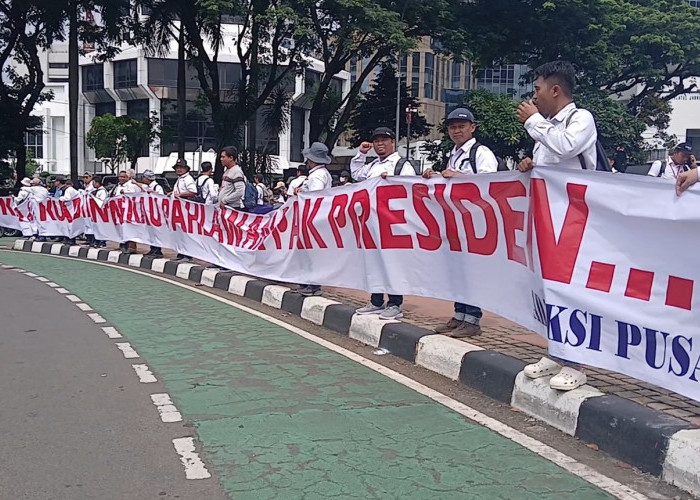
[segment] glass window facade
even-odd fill
[[[456,89],[461,88],[461,75],[462,63],[454,62],[452,64],[452,69],[451,88]]]
[[[112,114],[114,117],[116,114],[116,103],[113,101],[103,103],[99,103],[95,104],[95,116],[101,116],[107,114]]]
[[[104,89],[104,71],[103,64],[97,64],[93,65],[82,66],[82,88],[84,92],[89,91],[95,91]]]
[[[114,88],[117,89],[135,87],[137,86],[137,61],[135,60],[119,61],[115,62],[113,67],[114,69]]]
[[[432,99],[434,95],[434,85],[435,73],[434,69],[435,58],[434,54],[430,53],[425,53],[425,68],[424,75],[425,79],[424,84],[424,97],[427,99]]]
[[[34,159],[40,159],[44,157],[43,144],[43,131],[40,127],[35,129],[25,131],[25,138],[24,142],[27,149]]]
[[[508,65],[504,66],[497,66],[490,68],[479,70],[477,74],[477,87],[482,88],[499,95],[508,95],[518,99],[531,90],[531,86],[526,86],[521,84],[521,78],[527,71],[527,66],[521,65]]]
[[[196,151],[201,144],[205,151],[210,148],[215,149],[216,144],[213,125],[209,113],[205,113],[202,109],[196,107],[194,102],[188,101],[186,105],[185,140],[185,151]],[[161,99],[161,155],[166,156],[177,151],[178,125],[178,112],[176,100]]]
[[[419,98],[420,74],[420,53],[416,52],[412,54],[412,62],[411,85],[411,93],[412,97]]]
[[[148,119],[149,115],[149,101],[146,99],[127,101],[127,115],[134,119],[141,120]]]

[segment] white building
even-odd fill
[[[78,163],[79,171],[110,172],[107,168],[84,143],[93,118],[108,113],[118,116],[126,115],[142,120],[153,114],[159,119],[162,133],[160,139],[143,152],[138,164],[139,171],[149,168],[159,173],[168,168],[168,156],[177,151],[177,45],[175,41],[165,57],[150,56],[140,47],[125,45],[117,56],[107,62],[96,62],[92,54],[80,57],[80,75],[69,75],[80,80],[78,133],[79,155]],[[27,143],[41,167],[51,173],[70,174],[68,131],[68,60],[67,45],[57,45],[45,54],[47,84],[54,92],[54,99],[37,107],[35,114],[44,118],[43,131],[27,133]],[[287,88],[292,97],[289,115],[290,126],[278,133],[265,129],[264,106],[258,112],[256,145],[270,155],[278,158],[278,170],[303,162],[301,151],[309,144],[308,131],[308,120],[314,89],[323,71],[323,63],[310,57],[304,73],[291,78]],[[198,150],[205,152],[216,147],[210,114],[194,104],[200,93],[200,86],[195,69],[187,66],[187,114],[185,148],[193,159],[199,159]],[[219,52],[219,66],[222,95],[239,81],[241,73],[235,46],[226,44]],[[335,88],[345,95],[349,90],[349,73],[342,72],[334,77]],[[239,26],[235,24],[224,25],[225,39],[229,44],[235,40]],[[246,135],[249,131],[243,130],[240,135]]]

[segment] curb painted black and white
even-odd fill
[[[517,409],[583,441],[597,444],[600,449],[643,471],[661,477],[667,482],[696,495],[700,494],[700,430],[685,421],[614,395],[607,395],[588,385],[569,392],[550,390],[548,377],[531,381],[522,374],[526,363],[518,359],[459,340],[446,337],[404,322],[380,320],[376,315],[357,315],[353,307],[322,297],[305,297],[285,286],[228,271],[135,254],[130,255],[115,251],[22,240],[16,240],[14,250],[82,258],[115,263],[166,274],[232,293],[290,313],[370,346],[386,349],[393,354],[462,384]]]

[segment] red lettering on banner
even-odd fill
[[[164,198],[166,199],[162,199],[162,203],[163,217],[166,227],[170,228],[171,227],[170,222],[170,214],[171,200],[168,198]]]
[[[17,216],[18,212],[13,208],[13,199],[10,197],[0,197],[0,211],[3,215],[7,216],[8,215]]]
[[[507,258],[526,266],[527,264],[524,248],[516,244],[516,231],[522,231],[524,228],[524,212],[513,210],[509,202],[509,198],[524,198],[526,194],[525,186],[519,181],[509,181],[507,182],[492,182],[489,187],[489,194],[496,202],[502,217],[504,225],[504,232],[507,250]]]
[[[242,232],[240,228],[236,225],[236,220],[239,214],[235,210],[225,209],[222,215],[222,220],[221,218],[222,225],[225,230],[227,238],[227,245],[233,245],[238,243],[242,237]]]
[[[288,226],[287,218],[287,214],[289,211],[289,207],[284,207],[282,210],[282,215],[276,218],[276,221],[272,229],[271,234],[275,243],[276,249],[280,250],[282,247],[280,233],[286,231]]]
[[[316,242],[319,248],[325,249],[327,246],[318,231],[313,222],[318,213],[324,198],[318,198],[313,201],[313,209],[309,209],[313,200],[307,199],[305,200],[302,214],[301,225],[302,236],[307,249],[313,248],[313,244],[309,235],[311,234]]]
[[[223,243],[223,237],[220,223],[219,222],[219,218],[220,210],[215,207],[211,221],[211,226],[209,230],[203,229],[203,236],[210,237],[216,239],[219,243]]]
[[[98,222],[98,215],[101,222],[107,223],[111,221],[109,216],[110,212],[108,204],[106,202],[101,208],[96,199],[91,197],[89,200],[89,204],[91,208],[92,218],[93,222]]]
[[[186,208],[187,222],[187,232],[191,234],[202,234],[203,216],[203,210],[204,206],[200,204],[191,202],[180,202]]]
[[[299,222],[298,220],[299,216],[299,207],[298,196],[292,204],[292,220],[291,225],[289,245],[289,249],[292,250],[296,240],[296,248],[300,249],[304,248],[300,237]]]
[[[560,235],[558,241],[555,235],[545,180],[541,179],[532,179],[531,184],[532,192],[531,196],[534,204],[533,215],[540,263],[543,279],[570,284],[586,226],[589,212],[589,208],[585,201],[586,185],[567,183],[568,206]]]
[[[183,232],[187,232],[186,222],[182,210],[182,203],[177,200],[174,200],[172,206],[171,222],[171,226],[173,231],[177,231],[179,225]]]
[[[245,248],[250,241],[248,248],[253,249],[259,244],[262,239],[261,237],[260,228],[261,224],[264,219],[263,215],[254,215],[252,221],[248,224],[248,228],[246,234],[246,238],[241,246]]]
[[[401,224],[406,224],[406,219],[404,215],[404,210],[392,210],[388,207],[391,199],[407,199],[407,191],[404,185],[389,185],[387,186],[378,186],[376,191],[377,207],[377,220],[379,227],[381,246],[382,249],[409,249],[413,248],[413,243],[410,235],[397,235],[392,232],[392,225]]]
[[[352,224],[354,233],[356,238],[357,248],[376,249],[376,245],[367,227],[366,223],[370,216],[370,198],[367,189],[362,189],[353,193],[349,206],[349,217]],[[355,211],[356,205],[360,205],[361,211],[359,215]]]
[[[454,212],[452,208],[447,202],[444,195],[447,185],[445,184],[435,184],[435,197],[442,209],[444,217],[446,230],[446,236],[450,245],[450,251],[460,251],[462,250]]]
[[[155,197],[148,197],[149,204],[148,213],[149,211],[150,224],[155,227],[162,227],[162,221],[161,214],[159,208],[159,203],[160,199]]]
[[[48,204],[46,203],[41,203],[38,205],[39,209],[39,221],[43,222],[47,220],[47,217],[49,217],[48,210]]]
[[[71,215],[71,220],[76,220],[82,217],[82,198],[78,197],[72,200],[73,213]]]
[[[275,222],[275,218],[272,214],[271,216],[267,217],[265,224],[264,223],[260,230],[261,237],[259,243],[255,249],[266,250],[265,241],[269,235],[273,232]]]
[[[498,240],[498,221],[496,217],[494,208],[483,198],[477,185],[473,183],[457,183],[452,185],[451,194],[451,199],[461,214],[467,238],[467,252],[482,255],[491,255],[496,251]],[[468,201],[482,209],[485,219],[486,231],[483,237],[477,237],[471,213],[463,204],[462,201]]]
[[[442,244],[442,240],[439,225],[437,221],[425,204],[424,199],[430,197],[428,193],[428,186],[425,184],[413,184],[412,189],[414,210],[427,229],[428,234],[424,235],[420,233],[416,234],[419,247],[424,250],[433,251],[439,249]]]
[[[112,219],[115,224],[122,225],[124,222],[124,197],[119,197],[108,202],[111,215]]]
[[[341,194],[333,197],[328,217],[328,221],[336,243],[336,247],[340,249],[345,247],[339,229],[344,228],[347,224],[346,209],[349,198],[347,194]]]

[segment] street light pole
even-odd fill
[[[396,96],[397,100],[396,107],[395,134],[397,142],[398,143],[400,136],[400,110],[401,106],[400,103],[401,89],[400,90],[401,83],[401,54],[402,53],[398,52],[397,57],[397,69],[396,73],[397,77],[397,92]]]
[[[406,158],[410,160],[411,154],[410,150],[411,130],[412,117],[415,112],[416,114],[418,110],[411,105],[413,104],[409,104],[405,110],[406,114],[407,130],[407,151]]]

